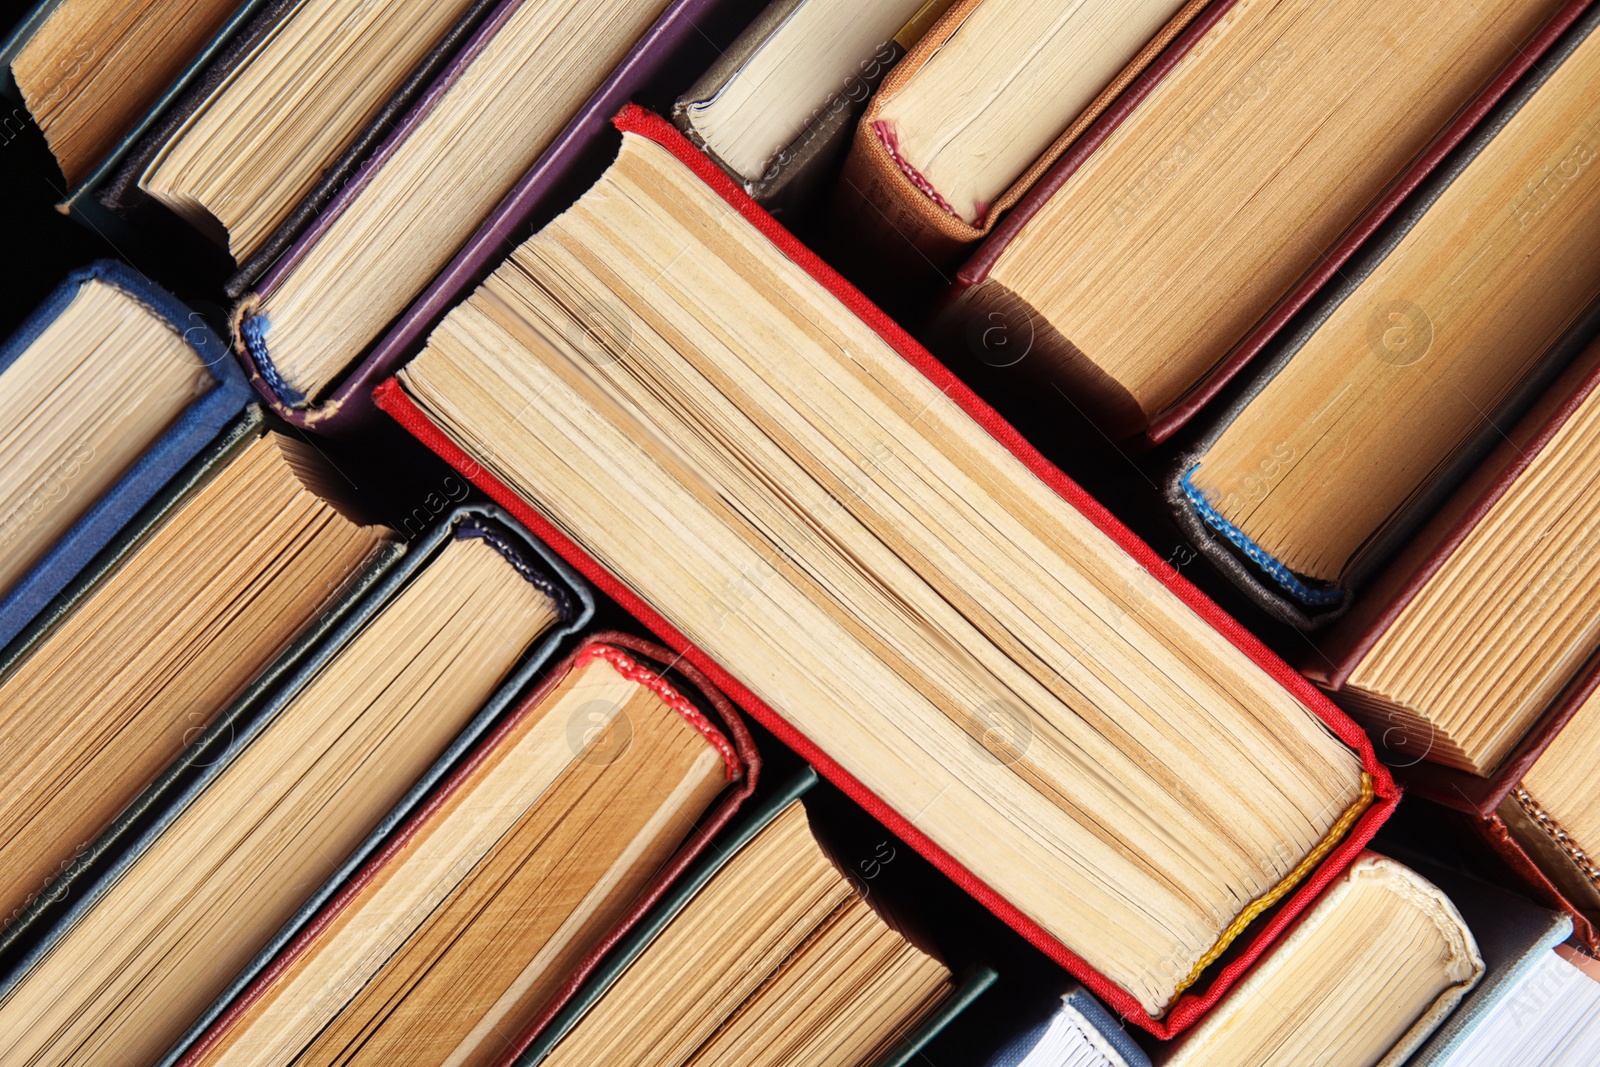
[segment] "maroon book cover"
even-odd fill
[[[1156,415],[1135,443],[1148,448],[1170,439],[1262,353],[1291,319],[1306,306],[1323,286],[1338,277],[1343,266],[1499,102],[1588,7],[1593,0],[1570,0],[1476,96],[1319,260],[1250,332],[1208,373],[1168,409]],[[1237,0],[1216,0],[1064,155],[996,227],[958,271],[943,303],[983,284],[1006,247],[1163,80],[1235,5]]]
[[[1575,413],[1600,387],[1600,342],[1588,348],[1398,555],[1317,643],[1318,653],[1301,664],[1303,673],[1336,697],[1366,655]],[[1592,653],[1490,777],[1483,777],[1401,752],[1390,758],[1391,770],[1408,790],[1438,802],[1488,819],[1600,682],[1600,651]]]

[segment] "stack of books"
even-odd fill
[[[156,0],[121,11],[92,0],[45,0],[0,47],[4,88],[54,161],[59,213],[18,203],[19,257],[75,218],[107,239],[106,255],[0,326],[0,766],[0,1065],[158,1067],[446,1066],[1160,1067],[1572,1065],[1600,1060],[1600,503],[1600,7],[1591,0],[1034,0],[448,0]]]

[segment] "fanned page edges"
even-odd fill
[[[1600,868],[1592,855],[1565,830],[1560,822],[1548,813],[1526,789],[1519,786],[1512,791],[1510,796],[1530,821],[1547,835],[1577,873],[1587,880],[1600,893]]]
[[[1571,0],[1538,31],[1362,215],[1317,264],[1223,358],[1174,403],[1152,416],[1149,426],[1133,440],[1149,448],[1171,439],[1261,356],[1289,323],[1330,283],[1340,276],[1341,268],[1373,237],[1435,169],[1466,139],[1571,25],[1591,7],[1594,0]],[[950,287],[941,297],[935,319],[943,323],[958,300],[988,283],[990,273],[1012,240],[1200,40],[1235,4],[1236,0],[1215,0],[1057,160],[960,266]]]
[[[191,1067],[203,1059],[342,914],[393,858],[403,853],[411,841],[527,716],[573,672],[600,658],[625,677],[651,690],[698,731],[723,758],[728,787],[629,908],[624,918],[598,941],[500,1061],[508,1066],[524,1051],[587,980],[602,960],[667,893],[754,791],[759,781],[761,761],[749,732],[727,698],[699,672],[662,647],[624,633],[609,631],[590,635],[566,660],[552,668],[500,723],[474,746],[469,755],[392,834],[382,849],[365,862],[339,891],[185,1052],[173,1067]],[[707,704],[720,720],[721,729],[685,691],[686,687]],[[687,686],[675,685],[668,673],[680,674]]]
[[[1390,625],[1520,478],[1600,385],[1600,345],[1591,345],[1504,439],[1352,606],[1351,612],[1320,643],[1325,657],[1302,665],[1303,672],[1319,684],[1336,691]]]
[[[1319,653],[1300,664],[1303,674],[1331,693],[1337,694],[1373,647],[1516,483],[1600,386],[1600,345],[1594,345],[1574,363],[1371,584],[1353,599],[1350,610],[1318,641]],[[1521,739],[1487,778],[1408,756],[1393,764],[1397,776],[1408,790],[1450,807],[1489,818],[1600,683],[1600,656],[1597,652],[1573,671],[1567,684],[1523,734]]]
[[[1264,339],[1249,357],[1263,361],[1235,384],[1221,410],[1213,411],[1173,464],[1164,485],[1169,508],[1182,530],[1214,565],[1273,617],[1306,632],[1325,627],[1362,602],[1373,574],[1391,560],[1505,435],[1488,430],[1468,439],[1353,555],[1338,580],[1318,581],[1296,572],[1219,513],[1220,498],[1210,498],[1193,480],[1212,450],[1341,310],[1395,262],[1393,257],[1463,181],[1469,181],[1481,156],[1499,144],[1502,131],[1538,100],[1540,92],[1595,32],[1593,0],[1572,0],[1556,14],[1432,144],[1423,158],[1392,186],[1336,248],[1326,286],[1296,290],[1290,297],[1298,314],[1290,331]],[[1600,316],[1600,306],[1581,311],[1501,400],[1494,413],[1496,420],[1517,421],[1579,352]],[[1231,377],[1242,368],[1231,354],[1218,367]]]
[[[1053,466],[903,331],[750,200],[713,162],[696,151],[670,124],[635,105],[617,115],[616,126],[662,145],[745,218],[782,253],[826,289],[1054,491],[1076,509],[1306,707],[1361,760],[1371,801],[1357,801],[1345,817],[1346,835],[1330,834],[1320,864],[1313,860],[1296,887],[1292,876],[1273,892],[1287,898],[1241,951],[1217,972],[1203,994],[1188,992],[1176,998],[1159,1022],[1142,1008],[1136,998],[1111,982],[985,884],[792,727],[524,501],[512,489],[471,459],[416,406],[396,381],[386,381],[375,392],[376,401],[412,433],[491,494],[597,584],[692,661],[792,747],[853,796],[866,809],[939,866],[951,878],[1129,1018],[1159,1036],[1168,1037],[1186,1028],[1220,997],[1293,916],[1344,867],[1392,810],[1398,794],[1386,770],[1378,763],[1364,734],[1307,682],[1185,580],[1163,569],[1154,552]]]
[[[253,289],[240,297],[229,318],[235,350],[251,383],[277,412],[286,416],[306,412],[314,399],[290,386],[272,361],[266,338],[271,326],[270,320],[258,312],[262,294],[267,293],[284,277],[398,150],[407,137],[453,87],[459,77],[518,9],[523,0],[502,0],[486,16],[475,9],[470,17],[481,22],[470,38],[403,115],[391,133],[358,165],[342,187],[331,193],[297,239],[284,248],[269,267],[263,268]],[[336,393],[343,373],[324,392],[330,395]],[[391,117],[385,112],[380,121]]]
[[[1096,123],[1207,7],[1227,9],[1235,0],[1189,0],[1086,107],[1006,191],[987,206],[976,224],[967,223],[921,173],[899,153],[895,132],[890,125],[878,119],[884,103],[954,35],[982,0],[963,0],[948,10],[893,69],[872,98],[858,125],[851,151],[873,159],[873,171],[888,176],[898,187],[902,202],[926,205],[917,213],[943,240],[961,248],[983,239]]]
[[[269,236],[257,252],[238,265],[239,269],[225,284],[224,293],[235,301],[246,293],[255,280],[292,249],[299,235],[353,175],[363,160],[402,118],[413,100],[452,59],[455,50],[494,4],[494,0],[476,0],[448,33],[437,42],[429,54],[343,153],[326,169],[314,187],[275,232]]]
[[[503,482],[483,468],[444,434],[391,378],[373,392],[377,406],[502,505],[589,580],[680,653],[679,670],[692,663],[778,738],[970,895],[1079,980],[1125,1018],[1163,1040],[1178,1035],[1203,1016],[1274,941],[1283,928],[1332,880],[1372,837],[1398,804],[1399,792],[1387,770],[1376,759],[1369,742],[1335,707],[1313,701],[1306,702],[1337,736],[1362,756],[1362,796],[1343,814],[1334,829],[1300,867],[1271,892],[1253,902],[1228,936],[1235,939],[1265,913],[1271,913],[1247,945],[1218,970],[1202,993],[1182,992],[1159,1020],[1144,1010],[1135,997],[1100,974],[1060,941],[994,891],[775,712],[576,544]],[[1257,640],[1231,622],[1241,649]],[[1207,956],[1214,962],[1229,945],[1220,940]]]
[[[1340,879],[1328,887],[1286,933],[1273,954],[1303,951],[1315,943],[1319,928],[1338,916],[1344,899],[1359,891],[1363,883],[1380,885],[1431,921],[1443,944],[1446,957],[1442,975],[1449,983],[1411,1024],[1378,1063],[1376,1067],[1400,1067],[1484,976],[1485,963],[1468,925],[1452,901],[1439,888],[1405,865],[1369,850],[1364,850]],[[1212,1023],[1224,1033],[1239,1021],[1236,1012],[1247,1012],[1257,999],[1271,990],[1272,977],[1265,968],[1246,980]],[[1188,1046],[1181,1042],[1170,1059],[1186,1066],[1195,1058],[1183,1055]],[[1208,1035],[1203,1031],[1193,1036],[1198,1041]],[[1203,1053],[1198,1062],[1207,1062]]]
[[[120,260],[102,259],[71,273],[22,324],[9,338],[0,354],[0,374],[51,324],[85,283],[101,281],[121,292],[164,323],[196,353],[207,371],[221,386],[232,386],[235,392],[243,382],[242,374],[228,354],[228,348],[203,317],[174,296]],[[241,402],[248,391],[239,393]]]
[[[1391,765],[1395,776],[1407,792],[1482,819],[1491,818],[1529,770],[1593,693],[1600,688],[1600,652],[1591,656],[1563,690],[1524,734],[1513,750],[1493,771],[1490,777],[1480,777],[1470,772],[1402,753]],[[1396,725],[1390,729],[1401,730],[1416,728]]]
[[[412,355],[436,321],[511,248],[510,238],[583,159],[584,155],[609,128],[609,115],[683,50],[685,41],[704,39],[699,25],[720,0],[673,0],[516,184],[511,188],[445,266],[352,365],[315,398],[280,391],[264,377],[251,351],[241,343],[238,327],[264,294],[298,259],[447,90],[522,0],[503,0],[482,16],[472,36],[395,124],[392,134],[367,157],[338,191],[334,192],[270,266],[263,267],[247,292],[230,284],[229,295],[237,300],[230,319],[233,350],[249,384],[278,416],[300,429],[337,437],[365,430],[373,416],[371,389]]]
[[[256,12],[264,0],[244,0],[153,102],[134,122],[113,148],[91,167],[87,176],[77,184],[69,188],[57,205],[57,210],[75,215],[80,215],[80,204],[92,196],[115,171],[126,154],[136,146],[144,134],[161,121],[163,115]],[[15,87],[9,64],[16,56],[9,49],[21,50],[34,32],[43,25],[57,5],[50,0],[42,0],[39,6],[20,26],[18,35],[5,45],[8,50],[4,55],[4,83]]]

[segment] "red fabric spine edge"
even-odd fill
[[[761,759],[746,728],[726,698],[697,671],[679,671],[700,690],[721,717],[733,739],[718,735],[706,716],[660,675],[643,667],[619,650],[625,647],[665,663],[677,659],[670,652],[627,634],[608,632],[591,635],[566,660],[555,666],[500,724],[478,742],[467,759],[438,786],[425,805],[412,813],[377,854],[372,855],[315,917],[184,1054],[174,1067],[194,1067],[301,956],[413,838],[518,724],[575,669],[594,658],[606,658],[627,677],[654,690],[729,759],[728,776],[738,787],[724,796],[649,883],[620,922],[585,956],[518,1042],[518,1054],[531,1043],[611,949],[667,891],[757,787]]]
[[[743,770],[732,745],[689,700],[680,693],[662,676],[641,666],[618,648],[598,643],[589,643],[575,657],[572,670],[596,659],[603,659],[625,678],[651,690],[699,732],[724,757],[726,781],[733,782],[742,777]]]
[[[873,123],[873,131],[889,156],[917,190],[948,215],[960,219],[960,215],[938,191],[927,178],[900,153],[897,137],[891,124],[880,120]],[[982,226],[981,218],[972,225]]]
[[[1115,100],[1112,104],[1078,139],[1012,208],[957,271],[951,292],[974,287],[984,282],[1006,247],[1031,219],[1192,50],[1206,34],[1236,6],[1237,0],[1217,0],[1202,11]]]
[[[1282,930],[1365,846],[1398,803],[1398,790],[1365,743],[1361,758],[1378,785],[1377,799],[1346,838],[1268,923],[1257,930],[1247,950],[1217,973],[1202,996],[1186,992],[1162,1021],[1152,1018],[1132,995],[1120,988],[980,880],[757,697],[511,489],[456,446],[404,392],[393,378],[379,385],[374,394],[377,405],[498,502],[583,575],[710,678],[746,711],[868,812],[1043,953],[1066,969],[1121,1015],[1157,1037],[1168,1040],[1189,1027],[1215,1003]]]
[[[1397,804],[1400,793],[1365,733],[1319,690],[1179,574],[1164,566],[1159,556],[1093,498],[1046,459],[1013,428],[900,327],[762,209],[664,119],[631,103],[613,121],[620,131],[646,137],[668,149],[784,253],[854,313],[1034,473],[1259,666],[1313,711],[1339,739],[1359,754],[1364,770],[1373,776],[1377,798],[1346,838],[1250,941],[1247,947],[1212,978],[1203,994],[1184,993],[1161,1021],[1151,1017],[1131,994],[1117,986],[979,879],[779,716],[515,492],[464,452],[419,409],[393,378],[382,383],[373,392],[377,406],[490,495],[597,586],[700,669],[755,718],[976,899],[1129,1020],[1160,1038],[1171,1038],[1189,1026],[1214,1004],[1296,915],[1358,854]]]

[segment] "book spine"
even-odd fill
[[[1528,896],[1540,904],[1566,913],[1572,918],[1574,938],[1590,953],[1600,953],[1600,933],[1586,913],[1568,894],[1568,879],[1551,877],[1559,872],[1552,869],[1560,862],[1554,855],[1558,850],[1553,839],[1546,837],[1549,847],[1532,853],[1527,846],[1540,844],[1534,834],[1543,835],[1543,830],[1525,828],[1513,829],[1512,822],[1518,821],[1523,809],[1509,797],[1501,806],[1499,813],[1472,821],[1478,833],[1521,883]],[[1547,850],[1551,855],[1544,864],[1539,863]]]
[[[891,150],[881,139],[870,104],[854,134],[844,166],[827,211],[826,240],[840,270],[882,303],[897,303],[945,280],[945,276],[979,233],[947,211],[905,175]]]

